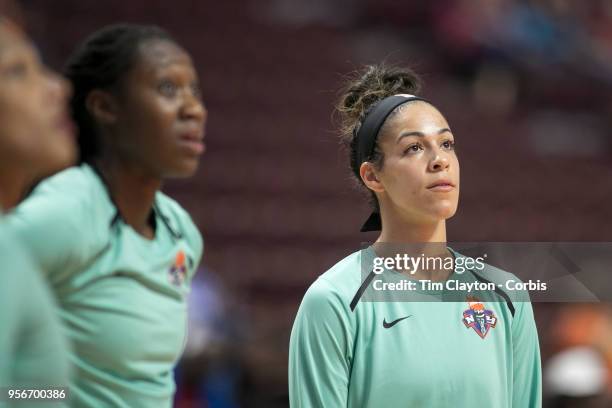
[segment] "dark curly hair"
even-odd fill
[[[357,142],[356,134],[366,116],[379,101],[396,94],[411,94],[417,96],[421,90],[422,82],[416,73],[408,68],[379,64],[366,66],[363,70],[355,71],[347,77],[346,83],[341,91],[341,96],[336,106],[336,111],[340,117],[340,133],[343,144],[349,151],[350,168],[360,185],[363,186],[359,171],[361,165],[358,161]],[[377,142],[371,157],[366,158],[378,169],[382,168],[384,161],[384,156]],[[380,132],[384,133],[386,127],[390,120],[405,104],[397,107],[387,118]],[[373,192],[367,190],[371,195],[372,206],[378,211],[378,203]]]

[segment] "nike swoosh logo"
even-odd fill
[[[383,321],[383,327],[387,329],[390,328],[399,322],[412,316],[413,315],[407,315],[409,316],[402,317],[388,323],[386,321],[386,317]]]

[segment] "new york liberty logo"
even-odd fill
[[[491,328],[495,327],[497,320],[493,311],[486,309],[483,303],[474,298],[468,300],[469,309],[463,311],[463,322],[467,328],[473,328],[476,333],[483,339],[485,338]]]
[[[169,279],[172,284],[176,286],[181,286],[185,280],[187,269],[185,263],[185,254],[182,250],[177,253],[174,263],[171,267],[169,271]]]

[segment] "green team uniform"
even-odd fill
[[[67,387],[69,380],[69,369],[68,344],[62,333],[52,296],[38,269],[30,262],[27,254],[16,241],[16,237],[8,232],[0,214],[0,326],[0,387],[27,389],[39,389],[45,387]],[[40,406],[42,402],[34,401],[26,403],[21,402],[18,406]],[[12,406],[11,400],[7,398],[5,389],[4,402],[0,402],[0,406]]]
[[[59,303],[59,313],[74,350],[70,359],[76,371],[70,389],[72,405],[79,407],[171,407],[175,387],[173,369],[184,347],[187,316],[186,301],[191,279],[202,256],[202,240],[198,230],[187,213],[175,202],[161,192],[157,192],[154,205],[155,239],[149,240],[140,235],[121,219],[100,177],[91,166],[85,164],[64,171],[43,182],[16,210],[10,220],[13,228],[26,242],[41,268],[46,274]]]
[[[468,302],[416,301],[365,301],[362,297],[365,288],[372,285],[372,279],[362,279],[362,257],[369,271],[373,250],[367,249],[348,256],[318,278],[307,291],[301,304],[291,334],[289,358],[289,386],[291,407],[400,407],[453,408],[464,407],[533,408],[541,406],[541,368],[538,338],[531,304],[527,301],[515,302],[506,292],[490,293],[497,301],[484,301],[483,323],[477,327]],[[514,277],[510,274],[486,264],[485,275],[491,283]],[[472,270],[459,275],[455,271],[450,278],[466,281],[481,280],[484,274],[475,275]],[[443,291],[416,292],[414,296],[443,297]],[[453,251],[455,257],[463,256]]]

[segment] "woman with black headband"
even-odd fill
[[[483,267],[459,270],[457,266],[467,264],[464,256],[446,247],[446,219],[452,217],[457,209],[459,190],[459,164],[455,149],[455,137],[443,115],[430,102],[418,97],[419,80],[411,70],[372,65],[348,83],[338,108],[344,120],[343,132],[350,154],[351,167],[357,179],[371,194],[374,210],[361,231],[381,231],[376,244],[346,257],[317,279],[308,290],[300,306],[291,334],[289,364],[289,386],[291,407],[458,407],[535,408],[541,405],[541,375],[538,339],[531,305],[526,297],[498,290],[496,283],[515,277],[483,263]],[[408,248],[413,245],[420,255],[453,261],[450,265],[432,268],[397,266],[378,263],[396,250],[387,242]],[[462,291],[448,293],[446,282],[485,287],[476,295]],[[428,282],[440,284],[444,288],[424,286]]]
[[[41,183],[11,217],[12,224],[27,243],[34,257],[45,273],[59,300],[61,317],[73,347],[74,380],[70,387],[70,404],[80,407],[171,407],[175,388],[173,369],[183,350],[186,331],[187,296],[192,278],[202,255],[202,238],[191,218],[180,205],[160,191],[164,179],[193,176],[204,148],[203,141],[206,112],[200,98],[197,75],[189,54],[160,28],[136,25],[116,25],[101,29],[84,41],[69,60],[66,73],[75,90],[70,105],[79,130],[81,165],[64,171]]]

